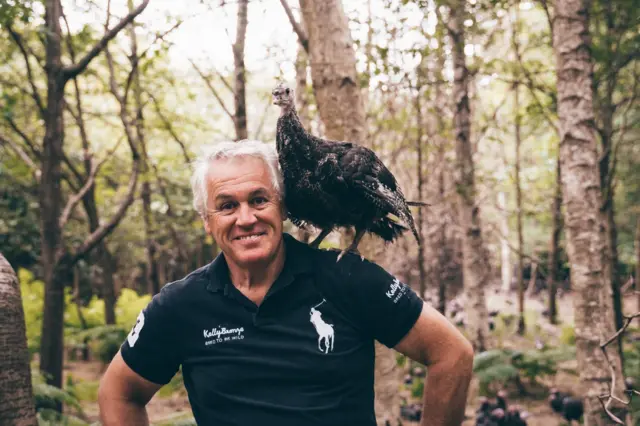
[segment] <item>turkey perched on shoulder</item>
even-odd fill
[[[420,239],[409,206],[426,206],[425,203],[407,201],[393,175],[372,150],[355,143],[322,139],[312,135],[304,129],[296,112],[294,90],[281,83],[272,91],[273,103],[281,108],[281,114],[277,122],[276,144],[280,167],[284,178],[285,202],[289,219],[297,226],[303,228],[312,225],[322,231],[309,245],[317,248],[321,241],[337,227],[355,228],[355,236],[351,244],[339,254],[337,261],[348,251],[357,252],[357,247],[362,237],[367,233],[375,234],[390,243],[409,229],[420,245]]]

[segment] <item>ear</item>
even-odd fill
[[[205,230],[208,235],[212,235],[212,231],[209,222],[205,216],[202,216],[202,218],[204,225]]]

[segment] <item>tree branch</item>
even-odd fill
[[[36,182],[40,182],[41,171],[32,159],[28,155],[18,144],[14,143],[11,139],[5,138],[0,134],[0,142],[7,145],[16,152],[16,153],[33,171]]]
[[[601,349],[609,367],[611,376],[611,383],[609,393],[598,396],[598,398],[608,416],[617,424],[625,425],[626,423],[613,414],[610,409],[610,405],[615,401],[624,405],[629,406],[634,395],[640,395],[640,391],[633,389],[628,389],[625,391],[628,395],[628,400],[625,401],[617,397],[613,394],[616,384],[615,379],[616,375],[614,366],[609,357],[606,351],[606,347],[613,342],[618,340],[618,337],[624,333],[634,319],[640,317],[640,312],[637,312],[629,316],[623,315],[624,321],[624,325],[606,341],[600,345],[600,349]]]
[[[309,43],[308,36],[300,24],[296,20],[286,0],[279,0],[292,26],[294,31],[297,35],[300,43],[306,52],[309,55]]]
[[[12,38],[17,45],[22,54],[26,67],[28,80],[32,90],[31,96],[32,96],[37,106],[40,113],[40,117],[43,118],[46,116],[46,110],[43,104],[42,100],[36,87],[30,63],[28,54],[22,41],[22,37],[9,25],[7,28]]]
[[[70,217],[73,210],[77,204],[86,194],[95,183],[95,178],[103,164],[114,154],[123,139],[121,137],[112,150],[108,152],[100,162],[96,163],[90,158],[88,160],[91,165],[90,173],[83,187],[73,196],[69,199],[64,209],[59,221],[59,225],[60,229],[63,229]]]
[[[140,165],[140,161],[138,156],[134,154],[131,174],[127,193],[113,217],[106,223],[97,228],[93,233],[88,236],[85,240],[70,256],[70,265],[74,264],[83,257],[99,243],[104,238],[111,233],[124,217],[129,207],[133,202],[135,198],[134,196],[137,185],[137,180],[139,173]]]
[[[222,99],[207,77],[198,67],[192,59],[189,60],[194,68],[205,82],[205,83],[219,103],[225,112],[231,119],[235,123],[235,115],[227,108]]]
[[[182,151],[186,163],[191,163],[191,159],[189,155],[185,145],[178,136],[170,122],[162,112],[158,100],[151,93],[147,91],[147,94],[154,104],[156,112],[160,118],[163,123],[165,127],[172,137],[179,145]]]
[[[66,81],[73,78],[83,71],[89,64],[106,46],[122,29],[133,21],[147,6],[150,0],[144,0],[139,6],[126,16],[115,26],[110,30],[107,31],[104,35],[80,61],[75,64],[68,66],[63,69],[63,74]]]

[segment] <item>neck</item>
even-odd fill
[[[228,266],[231,280],[234,286],[240,290],[268,290],[282,271],[285,259],[285,252],[284,241],[281,240],[278,250],[272,258],[258,264],[244,265],[239,265],[228,258],[226,259]]]
[[[296,109],[294,105],[286,105],[281,108],[281,113],[280,115],[281,117],[289,115],[298,119],[297,113]]]

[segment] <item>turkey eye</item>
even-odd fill
[[[290,89],[288,87],[285,91],[286,94],[288,95],[290,93]]]

